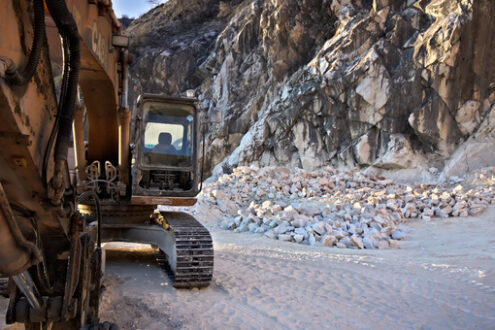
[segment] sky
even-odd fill
[[[114,10],[117,17],[121,17],[121,16],[125,15],[136,18],[155,6],[156,5],[151,3],[147,0],[112,0]],[[162,0],[159,2],[164,2],[167,0]]]

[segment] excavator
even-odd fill
[[[144,93],[135,102],[136,107],[131,112],[128,102],[128,67],[132,59],[128,51],[129,41],[114,13],[111,0],[1,0],[0,5],[0,174],[0,261],[1,293],[9,298],[6,323],[22,322],[27,329],[103,329],[98,316],[102,287],[105,242],[131,242],[149,244],[153,247],[158,261],[165,264],[176,288],[204,287],[209,285],[213,271],[213,248],[210,233],[190,214],[179,211],[173,207],[194,205],[201,188],[202,177],[200,147],[200,109],[197,99]],[[167,205],[171,211],[157,211],[157,205]]]

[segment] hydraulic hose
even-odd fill
[[[6,70],[6,77],[10,84],[21,86],[29,82],[32,78],[39,62],[41,51],[45,38],[44,8],[43,0],[33,0],[34,16],[34,36],[31,49],[31,52],[29,56],[28,61],[21,73],[11,60]]]
[[[69,71],[69,50],[67,42],[65,42],[65,38],[61,36],[63,48],[63,62],[64,64],[62,81],[60,89],[59,99],[55,121],[50,134],[49,140],[45,149],[42,172],[43,178],[43,184],[46,186],[48,183],[47,179],[48,173],[47,174],[49,158],[53,145],[55,141],[56,134],[58,130],[59,124],[59,119],[61,115],[65,98],[67,87],[67,83]]]
[[[92,200],[94,201],[96,213],[97,221],[97,244],[98,248],[101,248],[101,225],[102,227],[101,220],[102,219],[101,206],[100,201],[98,195],[93,191],[91,190],[83,192],[81,195],[79,195],[77,199],[77,203],[84,204],[89,202]]]
[[[72,129],[72,123],[77,95],[77,91],[79,79],[80,63],[81,54],[79,36],[76,23],[72,15],[68,9],[65,0],[46,0],[46,4],[51,15],[55,22],[57,27],[65,42],[67,42],[69,51],[69,60],[67,86],[63,103],[59,119],[58,133],[54,151],[55,165],[54,180],[52,183],[55,189],[63,189],[64,183],[60,181],[60,175],[64,170],[67,157]]]

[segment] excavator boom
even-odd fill
[[[193,99],[150,94],[143,94],[132,116],[127,100],[129,55],[128,50],[129,41],[115,15],[110,0],[5,0],[0,2],[0,120],[0,265],[0,275],[8,279],[8,285],[0,285],[10,297],[6,323],[23,322],[28,327],[54,324],[65,329],[97,326],[103,259],[102,243],[113,241],[139,242],[153,245],[156,249],[157,260],[173,271],[176,287],[188,288],[209,285],[213,271],[213,248],[209,232],[190,215],[179,212],[154,212],[158,204],[177,206],[193,205],[199,192],[201,179],[199,168],[199,103]],[[137,118],[135,137],[130,141],[130,117]]]

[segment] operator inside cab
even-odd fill
[[[161,132],[159,135],[158,140],[158,144],[156,144],[152,151],[152,153],[157,154],[173,154],[177,151],[174,146],[173,148],[172,141],[172,134],[168,132]]]

